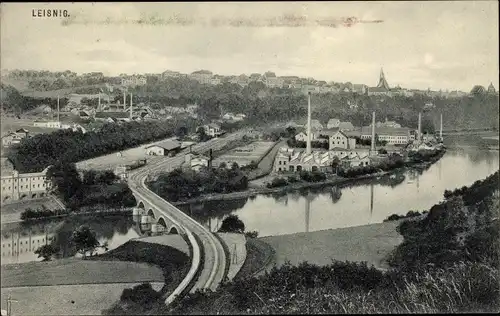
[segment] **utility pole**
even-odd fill
[[[58,94],[57,101],[57,121],[60,122],[60,113],[59,115],[60,109],[60,98]]]
[[[12,315],[12,303],[15,302],[19,302],[16,300],[11,298],[11,297],[10,293],[7,300],[7,315],[10,316]]]

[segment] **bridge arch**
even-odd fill
[[[162,217],[161,216],[158,220],[157,224],[158,224],[162,226],[163,226],[163,228],[167,229],[167,225],[165,219]]]
[[[138,208],[145,209],[145,206],[143,202],[141,201],[139,201],[138,206]]]
[[[175,226],[173,225],[168,232],[168,234],[179,234],[179,229]]]
[[[155,215],[153,209],[149,209],[147,213],[147,215],[153,217],[151,218],[155,219]]]

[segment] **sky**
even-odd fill
[[[2,69],[25,69],[59,71],[70,70],[79,73],[100,71],[107,75],[142,73],[160,73],[168,69],[188,73],[202,69],[211,70],[214,74],[229,75],[274,72],[279,76],[293,75],[327,81],[361,83],[371,86],[376,86],[382,66],[389,85],[421,89],[470,91],[475,84],[499,86],[498,1],[473,1],[371,2],[289,2],[231,3],[227,2],[171,3],[1,3],[1,48],[0,61]],[[33,17],[33,10],[67,10],[69,17]],[[357,23],[346,23],[348,17]]]

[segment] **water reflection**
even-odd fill
[[[60,249],[59,253],[54,256],[57,258],[69,257],[77,255],[74,246],[70,242],[73,231],[82,224],[88,225],[95,232],[99,242],[108,244],[108,250],[114,249],[132,238],[140,236],[134,231],[132,217],[120,215],[116,216],[102,216],[96,217],[80,216],[63,219],[39,222],[31,222],[13,223],[2,225],[2,264],[27,262],[32,261],[41,261],[34,252],[42,245],[51,243]],[[106,250],[100,248],[96,253],[101,253]]]
[[[276,193],[232,201],[217,202],[213,201],[197,206],[198,210],[191,210],[193,216],[203,223],[208,222],[209,218],[221,220],[231,213],[237,214],[244,222],[248,231],[257,230],[260,236],[276,235],[362,225],[381,222],[391,214],[405,214],[410,210],[426,210],[443,199],[444,190],[470,185],[477,180],[483,179],[498,169],[498,151],[487,151],[477,152],[449,150],[440,161],[430,166],[401,171],[395,174],[334,186],[326,186],[308,189],[303,189],[287,193]]]

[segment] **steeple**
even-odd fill
[[[379,83],[378,83],[377,87],[379,88],[383,88],[387,90],[390,90],[389,86],[385,78],[384,71],[383,73],[383,68],[381,68],[380,75]]]
[[[487,92],[490,93],[495,93],[496,91],[492,83],[492,81],[488,87]]]

